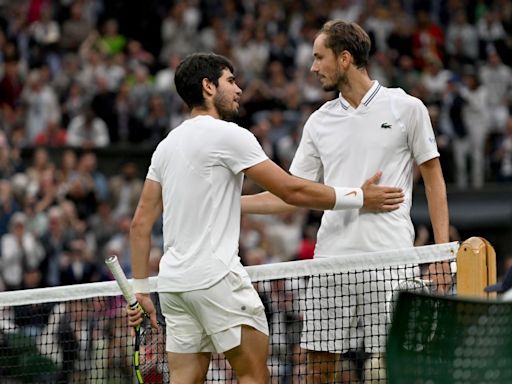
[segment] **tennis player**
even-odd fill
[[[312,72],[316,74],[325,91],[339,91],[339,97],[326,103],[311,115],[304,126],[302,138],[290,168],[290,174],[313,181],[324,180],[326,184],[343,186],[358,185],[376,169],[382,170],[382,183],[402,187],[406,198],[400,209],[387,213],[377,213],[358,209],[324,212],[314,253],[316,258],[413,247],[414,231],[410,216],[413,182],[413,163],[418,164],[424,183],[436,243],[447,243],[449,223],[446,190],[434,134],[426,108],[420,100],[407,94],[403,90],[387,88],[370,78],[366,69],[369,58],[370,38],[358,24],[341,21],[328,21],[314,40]],[[318,310],[306,310],[301,346],[308,350],[308,383],[342,382],[334,374],[340,356],[354,348],[352,335],[363,332],[365,350],[370,354],[363,373],[365,382],[385,381],[381,354],[384,350],[386,313],[385,302],[369,305],[372,299],[364,286],[356,287],[357,292],[349,297],[348,285],[339,284],[336,289],[341,290],[342,297],[347,308],[335,310],[332,303],[326,307],[328,300],[319,300],[315,305]],[[242,213],[278,213],[294,209],[267,192],[242,198]],[[339,320],[335,330],[322,329],[320,323],[327,324],[335,318]],[[451,283],[440,278],[439,289]],[[449,266],[444,264],[440,266],[445,272],[449,271]],[[355,376],[346,381],[356,381]]]
[[[403,198],[400,188],[380,187],[374,184],[381,174],[374,175],[360,188],[334,188],[291,176],[267,158],[253,134],[237,125],[226,121],[235,116],[238,111],[241,92],[235,81],[232,64],[224,57],[213,54],[195,54],[188,57],[176,68],[175,82],[177,91],[191,110],[191,117],[171,132],[158,146],[153,154],[145,183],[132,223],[130,235],[132,255],[133,286],[139,302],[156,326],[155,308],[148,294],[148,261],[153,223],[163,211],[164,254],[160,263],[158,287],[162,312],[166,320],[168,359],[172,383],[196,383],[204,381],[212,352],[223,352],[235,371],[240,383],[268,383],[269,373],[266,365],[268,350],[268,327],[262,303],[239,259],[238,250],[240,219],[240,197],[244,173],[256,182],[288,203],[318,209],[344,209],[364,206],[386,211],[397,209]],[[140,312],[128,310],[129,324],[134,327],[143,320]]]

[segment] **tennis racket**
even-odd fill
[[[428,301],[428,305],[420,307],[416,303],[408,314],[409,319],[402,344],[403,348],[410,351],[421,352],[427,344],[431,342],[435,335],[438,322],[438,310],[436,300]],[[387,306],[388,324],[390,324],[400,292],[405,291],[417,293],[428,294],[432,294],[432,281],[417,278],[415,279],[402,280],[395,284],[387,302]]]
[[[165,328],[162,321],[158,321],[158,326],[155,330],[151,325],[148,317],[145,313],[143,323],[135,327],[135,334],[133,358],[133,364],[135,373],[138,383],[143,384],[154,384],[158,383],[169,382],[169,375],[165,347]],[[105,261],[107,266],[113,275],[124,297],[132,309],[137,309],[143,312],[143,310],[136,298],[132,288],[125,275],[116,256],[110,256]]]

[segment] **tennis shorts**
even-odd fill
[[[364,344],[364,352],[375,353],[384,352],[389,320],[389,303],[394,288],[398,282],[420,277],[420,267],[409,266],[405,268],[401,268],[381,270],[367,270],[333,275],[311,276],[308,283],[303,311],[304,315],[303,330],[301,336],[301,347],[307,350],[340,353],[361,349]]]
[[[263,304],[257,292],[251,282],[249,276],[232,271],[217,283],[206,289],[202,289],[185,292],[160,292],[159,295],[162,312],[166,322],[166,348],[167,352],[184,353],[213,352],[221,353],[241,345],[241,325],[248,325],[265,334],[269,334],[268,325]]]

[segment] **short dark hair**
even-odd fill
[[[218,80],[222,75],[223,70],[227,69],[233,72],[234,68],[231,62],[226,57],[212,53],[196,53],[187,56],[177,67],[174,80],[177,92],[187,105],[191,109],[198,106],[204,106],[204,101],[202,90],[202,82],[205,78],[212,82],[215,86],[218,86]]]
[[[345,50],[349,52],[353,57],[355,66],[359,68],[368,66],[370,47],[371,49],[371,41],[367,33],[356,23],[350,23],[340,20],[333,20],[325,23],[318,33],[326,35],[325,46],[333,51],[336,56]]]

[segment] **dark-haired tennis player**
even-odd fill
[[[238,112],[241,91],[235,81],[232,64],[224,57],[213,54],[194,54],[184,59],[177,68],[175,78],[176,89],[191,111],[191,117],[170,133],[155,150],[131,228],[133,285],[139,302],[155,324],[155,309],[148,294],[148,261],[152,226],[163,210],[164,255],[160,263],[158,287],[162,312],[166,320],[167,332],[166,347],[172,383],[198,383],[205,379],[212,352],[223,352],[235,371],[240,383],[268,383],[269,373],[266,365],[268,350],[268,327],[262,303],[239,259],[238,252],[241,189],[244,174],[288,203],[324,210],[365,207],[386,211],[396,209],[404,199],[399,188],[380,187],[373,184],[380,175],[376,175],[359,188],[335,188],[291,176],[267,158],[253,134],[228,120]],[[141,312],[129,310],[129,325],[134,326],[142,321]]]
[[[378,213],[357,209],[338,211],[326,211],[323,216],[317,239],[315,258],[413,247],[414,231],[410,215],[412,197],[414,161],[418,165],[424,184],[436,243],[447,243],[449,223],[446,190],[434,134],[426,108],[420,100],[407,94],[403,90],[386,88],[370,78],[366,69],[369,60],[370,38],[358,24],[341,21],[328,21],[320,30],[314,42],[312,71],[316,74],[324,90],[339,92],[339,97],[326,103],[311,115],[304,127],[302,138],[290,168],[291,174],[313,181],[323,180],[326,184],[343,186],[359,184],[377,169],[382,171],[382,183],[402,187],[406,198],[404,204],[392,212]],[[301,345],[308,350],[308,383],[322,383],[343,382],[335,374],[340,356],[354,348],[354,337],[362,331],[365,351],[370,354],[363,373],[365,383],[385,382],[385,372],[381,357],[386,335],[386,301],[375,303],[375,295],[384,293],[368,292],[362,283],[358,287],[342,283],[333,287],[343,304],[336,307],[333,301],[318,297],[315,305],[310,304],[304,315],[305,319]],[[242,197],[242,213],[276,213],[294,209],[266,192],[261,194]],[[442,279],[447,274],[437,275],[440,290],[451,282]],[[336,328],[328,329],[321,324],[331,323],[336,320]],[[449,265],[435,265],[448,272]],[[357,378],[351,377],[346,380],[352,382]],[[350,294],[354,288],[358,294]]]

